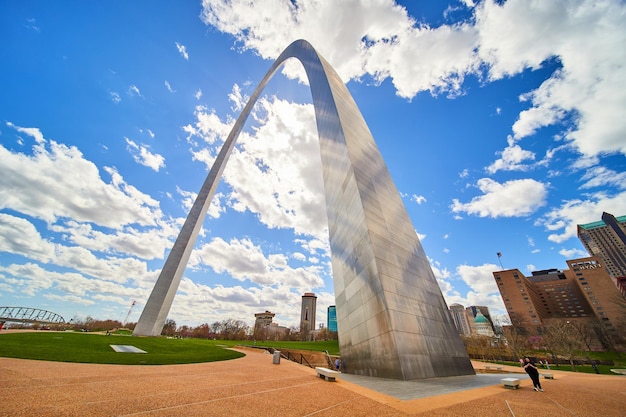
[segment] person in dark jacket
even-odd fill
[[[530,377],[533,383],[534,390],[542,392],[544,391],[541,386],[540,382],[540,378],[539,374],[538,369],[531,360],[530,358],[526,357],[520,361],[526,372]]]

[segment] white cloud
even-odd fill
[[[571,259],[575,259],[584,257],[588,257],[589,255],[588,253],[582,250],[575,248],[571,249],[567,249],[563,248],[564,249],[559,250],[559,254],[560,254],[566,258],[567,260]]]
[[[300,234],[327,241],[327,221],[323,188],[320,152],[312,105],[299,105],[275,98],[261,97],[249,120],[253,121],[253,134],[242,132],[223,174],[223,180],[233,188],[227,197],[229,206],[239,212],[248,211],[255,214],[263,224],[270,228],[289,228]],[[185,127],[192,136],[202,138],[206,143],[220,145],[230,131],[231,121],[222,122],[215,113],[206,113],[204,108],[198,108],[196,113],[197,121],[194,126]],[[203,143],[198,151],[194,151],[194,159],[205,161],[210,168],[216,151],[208,150]]]
[[[55,254],[54,245],[49,242],[44,241],[34,225],[25,219],[9,215],[4,213],[0,213],[0,252],[20,254],[29,258],[48,262],[54,258]]]
[[[507,138],[508,146],[504,151],[500,152],[501,158],[492,163],[487,169],[488,173],[493,174],[500,170],[510,171],[517,170],[525,171],[530,166],[522,164],[525,160],[535,160],[535,153],[523,149],[518,145],[517,145],[512,137]]]
[[[463,298],[455,298],[455,302],[467,306],[489,306],[491,314],[503,314],[507,312],[492,273],[502,268],[492,264],[484,264],[479,266],[462,265],[457,268],[456,272],[470,289]]]
[[[241,44],[243,49],[254,49],[265,59],[275,59],[284,48],[295,39],[307,39],[332,64],[343,80],[358,79],[367,74],[380,81],[386,78],[391,78],[400,96],[409,98],[421,91],[458,93],[465,75],[475,70],[477,62],[473,53],[477,37],[474,29],[468,25],[443,26],[434,29],[424,26],[418,26],[402,7],[389,0],[380,0],[364,3],[357,0],[347,0],[340,3],[326,2],[299,1],[296,7],[293,3],[264,0],[253,2],[242,1],[204,0],[201,17],[205,23],[213,25],[220,31],[234,35]],[[284,70],[291,78],[303,75],[301,67],[287,63]]]
[[[546,204],[547,190],[547,185],[532,179],[513,180],[501,184],[489,178],[483,178],[477,181],[477,185],[483,194],[474,198],[468,203],[462,203],[455,198],[451,207],[452,211],[456,213],[463,212],[469,214],[477,215],[480,217],[517,217],[526,216],[533,213],[540,207]]]
[[[176,47],[178,51],[184,59],[188,61],[189,60],[189,56],[185,45],[183,45],[177,42],[175,42]]]
[[[411,197],[411,201],[413,201],[420,205],[428,200],[423,196],[414,194]]]
[[[38,33],[40,32],[40,28],[37,23],[36,19],[32,18],[28,18],[30,19],[26,19],[25,27]]]
[[[502,269],[494,264],[484,264],[479,266],[461,265],[457,267],[455,275],[451,274],[447,269],[440,269],[437,263],[431,260],[431,266],[436,277],[440,288],[448,305],[457,303],[466,306],[489,306],[491,314],[505,314],[506,310],[492,273],[494,271]],[[452,285],[450,281],[460,279],[467,285],[467,290],[464,294],[454,289],[460,287],[457,285]]]
[[[619,70],[626,60],[626,51],[623,47],[626,36],[626,27],[623,23],[624,2],[608,0],[604,1],[564,0],[546,2],[518,0],[510,0],[501,5],[488,0],[476,7],[476,25],[480,34],[479,55],[483,61],[489,64],[489,77],[495,79],[517,74],[527,68],[539,68],[545,60],[556,57],[562,65],[562,69],[556,72],[538,88],[522,97],[531,102],[532,107],[521,113],[513,128],[517,140],[530,135],[538,129],[561,121],[572,113],[576,116],[575,127],[568,132],[566,136],[582,154],[589,156],[617,151],[626,154],[626,144],[623,139],[626,127],[622,121],[622,110],[626,105],[626,90],[615,87],[626,84],[626,72]]]
[[[16,130],[21,133],[23,133],[29,136],[33,137],[38,144],[44,144],[46,141],[43,136],[42,132],[37,128],[26,128],[14,125],[14,124],[10,122],[6,122],[6,125]]]
[[[131,85],[128,90],[128,95],[132,96],[135,95],[139,97],[143,97],[139,89],[136,85]]]
[[[119,93],[115,92],[109,92],[111,99],[115,104],[117,104],[122,101],[121,97],[120,97]]]
[[[67,241],[77,246],[71,246],[52,242],[43,238],[31,222],[25,219],[6,214],[0,213],[0,252],[12,253],[40,263],[64,267],[92,277],[96,277],[103,280],[122,283],[130,280],[139,281],[152,278],[153,273],[148,270],[145,262],[132,258],[120,258],[112,256],[96,256],[91,250],[101,252],[118,252],[147,258],[154,257],[162,258],[165,248],[171,246],[171,242],[156,233],[137,236],[136,246],[141,250],[135,250],[131,246],[133,236],[129,233],[125,235],[109,235],[101,233],[91,236],[94,240],[88,241],[88,233],[75,233],[70,237],[71,230],[57,227],[55,231],[66,233]],[[160,248],[160,253],[150,253],[146,248],[145,241],[152,241],[151,249]]]
[[[143,145],[138,145],[133,141],[125,137],[126,142],[128,151],[130,152],[136,162],[142,165],[150,168],[157,172],[166,166],[164,162],[165,158],[161,155],[149,152],[147,146]]]
[[[563,65],[538,88],[522,95],[532,106],[521,113],[512,128],[516,141],[532,134],[539,128],[561,122],[573,114],[572,128],[567,126],[566,137],[583,154],[587,156],[615,152],[626,153],[626,126],[623,122],[621,111],[626,105],[626,90],[618,87],[626,84],[626,72],[620,70],[626,60],[626,27],[623,23],[624,3],[618,0],[554,0],[549,2],[518,0],[480,2],[473,10],[473,18],[466,22],[431,28],[412,19],[403,8],[390,0],[326,2],[301,0],[297,3],[262,0],[251,2],[243,0],[203,0],[202,20],[223,32],[234,35],[242,48],[254,50],[263,58],[274,59],[289,42],[301,38],[308,39],[334,66],[344,81],[357,80],[368,75],[380,82],[389,77],[401,97],[411,98],[423,91],[453,95],[462,94],[462,83],[467,75],[474,74],[492,81],[518,74],[527,69],[538,69],[548,60],[555,58]],[[304,76],[301,67],[288,64],[284,69],[291,77]],[[522,150],[510,148],[511,161],[529,158]],[[473,7],[473,2],[467,0],[466,7]]]
[[[170,84],[166,79],[164,82],[164,84],[169,92],[172,93],[176,92],[177,91],[173,89]]]
[[[621,213],[626,213],[626,190],[613,196],[610,196],[604,193],[590,194],[586,200],[572,200],[566,201],[559,207],[553,209],[535,223],[539,225],[543,225],[548,231],[562,231],[559,233],[549,234],[548,239],[553,242],[560,243],[577,236],[577,225],[594,222],[599,220],[603,212],[608,212],[617,215]]]
[[[198,100],[202,97],[202,93],[203,94],[201,89],[199,89],[195,92],[194,97]]]
[[[260,246],[254,244],[248,239],[232,239],[228,242],[220,238],[213,238],[210,242],[195,250],[189,262],[190,268],[197,268],[205,265],[209,266],[218,274],[227,273],[234,278],[241,281],[249,281],[255,284],[266,286],[283,285],[303,291],[324,286],[324,282],[320,275],[322,271],[318,266],[300,267],[290,267],[286,256],[282,254],[270,254],[266,256]]]
[[[587,189],[596,187],[609,186],[617,187],[619,189],[626,189],[626,172],[617,172],[605,167],[596,166],[591,168],[585,173],[581,179],[585,183],[580,186],[581,189]]]
[[[90,161],[86,160],[78,149],[48,140],[34,146],[32,155],[12,152],[0,145],[0,171],[4,173],[0,177],[0,209],[9,208],[52,224],[60,218],[70,218],[80,222],[89,222],[116,229],[132,223],[145,226],[155,225],[157,220],[161,215],[158,202],[126,183],[116,170],[109,168],[104,169],[112,177],[109,183],[104,182],[97,167]]]
[[[21,265],[16,264],[5,266],[0,266],[0,272],[12,279],[12,285],[18,292],[27,296],[33,296],[40,293],[49,298],[57,298],[78,297],[88,300],[89,304],[93,303],[90,298],[97,295],[114,295],[120,297],[130,297],[137,294],[137,290],[125,287],[119,283],[90,277],[86,277],[79,273],[69,272],[61,273],[45,269],[33,263],[28,263]]]

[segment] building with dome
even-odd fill
[[[491,337],[495,337],[495,334],[488,319],[479,311],[478,311],[476,316],[474,320],[476,332],[478,335]]]

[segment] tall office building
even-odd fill
[[[622,216],[617,218],[608,213],[604,212],[601,221],[582,225],[578,225],[578,236],[581,241],[591,256],[595,256],[602,260],[609,274],[616,280],[616,284],[620,284],[626,276],[626,216]]]
[[[302,297],[301,318],[300,325],[300,329],[302,340],[313,340],[313,332],[315,331],[316,319],[316,300],[317,298],[314,293],[305,293]]]
[[[597,256],[566,261],[570,269],[562,271],[551,269],[533,272],[531,277],[526,277],[517,269],[492,272],[513,325],[525,328],[529,335],[543,334],[543,326],[549,326],[553,320],[566,320],[573,323],[602,323],[607,330],[614,333],[617,326],[621,324],[624,314],[618,303],[622,298],[611,277]]]
[[[327,328],[329,332],[337,332],[337,325],[336,310],[336,306],[332,305],[334,306],[329,306],[327,310]]]
[[[495,327],[493,324],[488,307],[484,306],[471,306],[466,308],[462,305],[458,304],[453,304],[448,308],[457,329],[460,335],[467,336],[478,335],[494,337],[495,335]]]
[[[470,336],[472,333],[471,327],[467,317],[465,307],[459,304],[450,304],[449,310],[455,325],[460,335],[466,336]]]
[[[271,312],[266,310],[264,313],[255,313],[254,337],[256,341],[256,339],[263,340],[267,339],[269,332],[270,327],[274,318],[275,314]]]

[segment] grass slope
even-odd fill
[[[192,339],[173,339],[149,337],[136,337],[66,332],[45,332],[8,333],[0,335],[0,356],[5,357],[53,361],[110,364],[145,365],[157,365],[195,363],[227,360],[242,357],[241,353],[226,349],[233,346],[235,342]],[[110,345],[131,345],[148,352],[144,354],[115,352]]]

